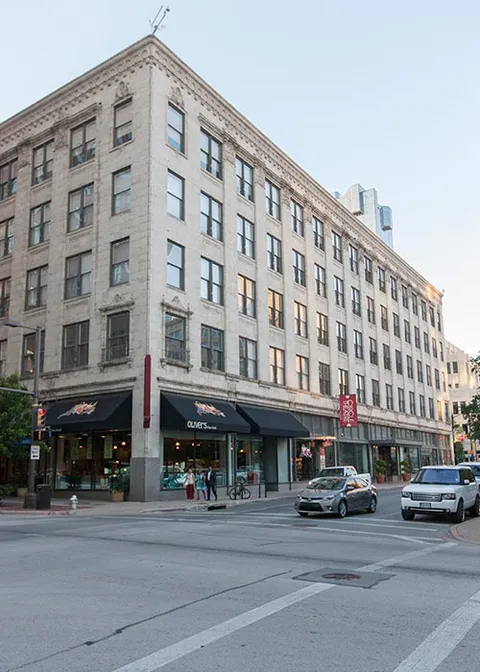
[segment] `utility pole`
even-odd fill
[[[35,444],[37,429],[37,417],[39,405],[39,392],[41,348],[41,327],[37,326],[35,330],[34,367],[33,392],[32,399],[32,415],[31,438],[31,446]],[[35,490],[35,476],[37,460],[32,459],[32,451],[30,451],[28,470],[28,488],[24,503],[24,509],[35,509],[37,497]]]

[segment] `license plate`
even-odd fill
[[[421,504],[420,502],[420,508],[431,508],[431,503],[422,502]]]

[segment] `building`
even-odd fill
[[[373,188],[365,190],[360,184],[353,184],[343,196],[337,192],[334,194],[348,210],[356,216],[369,228],[373,231],[386,243],[393,248],[393,232],[392,211],[390,207],[379,204],[377,190]]]
[[[463,443],[465,455],[470,459],[480,459],[480,447],[468,438],[468,428],[466,419],[462,416],[462,409],[464,405],[470,403],[472,399],[478,392],[480,382],[477,375],[472,369],[471,356],[450,342],[446,342],[447,377],[452,409],[454,436],[454,440]]]
[[[19,370],[30,385],[34,339],[29,331],[7,327],[8,320],[43,327],[41,393],[52,435],[52,448],[45,468],[59,493],[73,487],[106,493],[110,475],[121,467],[130,471],[130,497],[150,501],[177,491],[185,467],[216,465],[222,487],[244,472],[253,484],[264,478],[270,489],[288,488],[293,479],[310,476],[319,465],[341,462],[372,470],[376,458],[386,459],[389,478],[400,478],[400,461],[409,455],[414,465],[452,458],[443,344],[442,295],[158,40],[150,35],[0,125],[0,298],[4,324],[0,325],[0,364],[5,373]],[[358,395],[359,426],[338,428],[338,395],[349,392]]]

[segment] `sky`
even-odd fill
[[[472,354],[480,350],[480,313],[474,301],[480,240],[478,203],[480,92],[478,72],[480,61],[480,3],[476,0],[404,0],[400,3],[383,0],[170,0],[166,27],[157,35],[198,73],[328,190],[344,192],[354,183],[377,188],[380,202],[393,208],[395,250],[444,293],[445,337]],[[3,56],[0,122],[149,33],[151,20],[162,3],[154,0],[41,0],[26,0],[3,4],[0,19],[0,42]]]

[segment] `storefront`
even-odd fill
[[[56,491],[74,490],[109,491],[111,475],[121,472],[129,473],[131,450],[132,392],[123,393],[104,394],[60,401],[53,403],[47,407],[46,425],[51,429],[52,435],[51,466],[52,472],[51,481]]]

